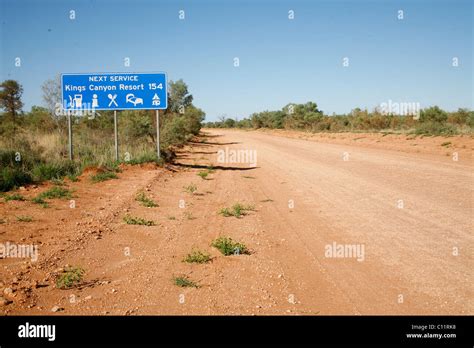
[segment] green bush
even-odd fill
[[[246,246],[245,245],[245,244],[233,241],[231,238],[227,237],[219,237],[210,245],[218,249],[222,254],[226,256],[233,255],[246,254],[250,254],[250,252]]]
[[[453,135],[457,133],[456,128],[453,126],[449,124],[444,124],[437,122],[424,122],[426,123],[421,123],[417,126],[415,130],[415,134],[422,135],[420,134],[429,135]]]
[[[60,179],[68,175],[75,175],[79,170],[78,165],[71,161],[63,161],[65,162],[49,163],[44,163],[40,164],[33,168],[32,173],[34,178],[38,181],[42,181],[56,179]]]
[[[27,184],[32,183],[33,180],[30,174],[19,168],[11,168],[8,167],[0,169],[0,191],[5,192],[17,187]]]

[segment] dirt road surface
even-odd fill
[[[206,130],[206,135],[180,151],[176,163],[165,168],[126,166],[117,179],[95,184],[84,174],[78,183],[68,182],[66,186],[74,191],[74,209],[68,200],[53,200],[49,209],[27,201],[0,202],[0,243],[39,244],[38,262],[10,257],[0,261],[0,289],[8,303],[0,304],[3,314],[117,314],[121,315],[162,314],[282,314],[286,315],[369,314],[474,314],[473,239],[473,143],[471,138],[417,138],[422,150],[414,151],[409,141],[395,136],[362,139],[345,137],[302,139],[294,134],[216,130]],[[55,275],[67,265],[79,266],[85,269],[84,284],[78,288],[60,290],[55,287]],[[251,250],[250,255],[225,256],[209,245],[218,236],[229,236],[246,244]],[[241,218],[221,216],[218,211],[237,202],[254,205],[255,209]],[[191,250],[209,251],[213,258],[209,264],[190,264],[182,261]],[[172,282],[174,276],[185,275],[199,284],[199,288],[179,288]],[[156,226],[126,225],[122,219],[127,215],[153,220]],[[134,199],[140,190],[160,205],[153,208],[143,207]],[[48,187],[40,186],[19,190],[30,199]],[[235,154],[257,155],[244,163],[232,163]],[[216,169],[205,180],[196,174],[211,165]],[[30,215],[32,222],[16,221],[18,215]],[[183,187],[196,184],[197,192],[187,193]]]

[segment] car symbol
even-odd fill
[[[141,98],[135,97],[134,94],[127,94],[126,97],[126,102],[130,102],[131,103],[135,106],[138,104],[142,104],[143,106],[143,99]]]

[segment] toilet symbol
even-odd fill
[[[92,108],[95,108],[99,106],[98,102],[98,98],[97,94],[93,94],[92,104]]]

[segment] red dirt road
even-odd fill
[[[76,208],[70,209],[68,201],[55,200],[47,210],[29,202],[0,203],[0,217],[7,222],[0,225],[0,242],[40,244],[39,262],[11,258],[0,260],[0,290],[12,289],[7,297],[14,302],[0,307],[6,314],[354,314],[470,314],[474,313],[473,266],[473,139],[460,137],[423,139],[423,151],[413,153],[411,145],[393,137],[396,147],[389,148],[391,136],[384,137],[382,144],[366,141],[364,146],[349,138],[301,140],[289,133],[283,134],[206,129],[207,138],[183,149],[171,169],[129,167],[114,180],[92,185],[85,176],[79,183],[69,183],[68,187],[75,190]],[[54,285],[55,270],[67,264],[80,266],[86,269],[84,286],[68,290],[57,290]],[[246,244],[252,250],[250,255],[223,256],[209,244],[218,236],[229,236]],[[245,163],[219,163],[218,150],[256,150],[256,169]],[[219,216],[218,211],[237,202],[255,205],[255,210],[240,218]],[[193,249],[208,251],[214,258],[209,264],[189,264],[181,261]],[[155,220],[156,226],[132,226],[122,222],[125,214]],[[183,274],[200,284],[200,288],[180,288],[172,283],[173,276]],[[332,245],[357,247],[360,254],[327,255],[327,251]],[[160,206],[146,209],[133,199],[141,189]],[[217,169],[205,181],[195,174],[211,164]],[[45,188],[28,188],[20,193],[30,198]],[[20,214],[34,217],[32,222],[19,222],[14,219]],[[198,191],[193,194],[184,192],[183,187],[195,183]],[[458,161],[453,161],[451,152],[458,152]],[[452,148],[440,145],[449,140]],[[52,313],[54,305],[63,309]]]

